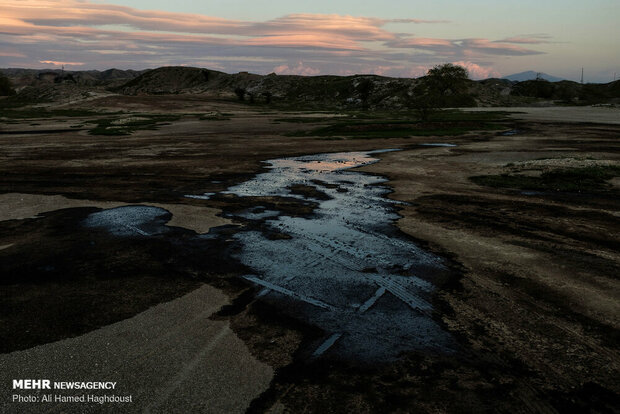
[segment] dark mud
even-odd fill
[[[614,248],[618,244],[614,234],[598,231],[602,228],[613,229],[620,228],[620,218],[608,212],[590,209],[575,209],[553,203],[545,204],[526,201],[503,201],[488,197],[480,196],[446,195],[417,197],[417,212],[428,220],[439,221],[455,228],[465,228],[487,235],[509,235],[517,239],[552,243],[556,246],[574,246],[593,245],[599,248]],[[587,205],[592,203],[596,206],[605,202],[607,208],[620,209],[620,203],[613,193],[608,193],[607,196],[573,197],[571,201]],[[588,227],[581,223],[591,223],[593,227]],[[582,225],[570,224],[577,223]]]
[[[203,238],[190,231],[162,225],[171,215],[165,210],[137,206],[125,208],[125,220],[110,220],[123,215],[123,209],[100,210],[92,208],[77,208],[60,210],[43,214],[40,218],[0,222],[0,246],[4,238],[10,238],[17,245],[0,250],[0,287],[4,292],[0,308],[0,352],[9,352],[79,335],[132,316],[162,302],[168,301],[191,291],[206,282],[230,292],[236,292],[244,287],[230,274],[240,274],[244,268],[230,258],[232,247],[225,234],[231,229],[222,229],[222,234],[213,238]],[[154,213],[153,220],[126,220],[137,212]],[[84,224],[97,224],[89,228]]]

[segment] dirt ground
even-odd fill
[[[518,119],[537,121],[549,121],[579,123],[587,123],[620,124],[620,109],[616,106],[572,106],[564,107],[549,106],[545,107],[523,107],[519,108],[509,107],[493,107],[467,108],[466,111],[475,112],[479,112],[503,110],[514,113],[512,117]]]
[[[397,224],[407,233],[430,244],[432,248],[450,255],[462,266],[463,275],[457,285],[440,293],[438,298],[450,311],[442,315],[442,320],[450,330],[466,338],[471,351],[483,358],[494,355],[495,363],[517,362],[528,373],[523,377],[510,379],[515,387],[510,396],[522,400],[524,411],[533,401],[541,400],[528,408],[532,412],[589,408],[606,412],[602,407],[592,407],[597,392],[617,394],[618,352],[617,345],[620,309],[618,280],[620,257],[617,247],[620,225],[617,193],[599,194],[524,194],[514,191],[483,188],[466,179],[471,176],[544,168],[562,161],[564,165],[580,166],[589,161],[618,163],[618,129],[594,126],[574,126],[528,122],[522,126],[529,131],[513,136],[499,136],[487,141],[475,142],[461,141],[458,148],[436,148],[420,151],[389,153],[382,156],[383,161],[365,169],[389,176],[395,189],[392,198],[412,203],[401,211],[403,217]],[[592,399],[588,402],[579,400],[576,393]]]
[[[523,191],[479,186],[468,177],[509,173],[537,174],[557,166],[620,165],[620,127],[615,110],[595,107],[596,116],[583,115],[590,123],[579,123],[570,111],[530,119],[518,114],[503,123],[512,136],[490,130],[461,136],[360,139],[329,139],[318,137],[289,137],[287,133],[315,128],[324,123],[273,122],[284,117],[331,117],[327,114],[283,112],[196,97],[110,97],[85,102],[79,109],[114,110],[180,114],[180,119],[155,130],[140,130],[129,136],[93,136],[77,126],[89,122],[87,118],[31,119],[0,125],[0,213],[0,265],[3,289],[8,293],[1,302],[3,353],[7,353],[93,332],[199,288],[204,282],[225,292],[231,301],[215,317],[226,321],[256,359],[276,372],[268,389],[256,390],[250,412],[501,412],[512,413],[617,412],[620,402],[619,270],[618,235],[620,230],[618,180],[606,191],[580,193]],[[414,351],[395,362],[371,367],[330,360],[306,361],[299,350],[322,334],[315,328],[278,314],[269,305],[254,299],[254,288],[236,277],[246,271],[232,257],[235,247],[231,239],[203,240],[195,236],[228,221],[212,215],[215,211],[245,208],[238,199],[220,197],[212,200],[188,198],[184,195],[218,192],[259,172],[265,159],[311,153],[399,148],[403,151],[380,154],[381,161],[361,169],[386,176],[394,191],[389,197],[406,202],[397,225],[413,239],[449,260],[453,275],[435,294],[435,318],[459,341],[459,353],[446,355]],[[127,240],[122,243],[101,231],[85,231],[79,224],[91,211],[122,203],[158,205],[170,211],[174,231],[149,241]],[[215,112],[228,114],[228,120],[199,120],[198,115]],[[457,147],[423,147],[420,143],[452,143]],[[234,234],[234,226],[224,226],[218,232]],[[266,206],[283,200],[260,200]],[[203,213],[213,221],[200,222]]]
[[[10,383],[12,379],[28,375],[38,378],[108,378],[118,381],[117,394],[124,396],[131,395],[132,403],[129,409],[116,409],[116,412],[140,412],[165,413],[174,412],[179,405],[189,412],[213,413],[232,412],[243,412],[255,397],[268,387],[273,374],[271,367],[254,359],[244,343],[236,337],[225,320],[214,320],[211,316],[228,303],[228,298],[217,289],[205,285],[176,300],[155,306],[136,316],[80,336],[9,354],[0,354],[0,363],[3,368],[0,376],[3,382]],[[70,405],[58,402],[47,404],[29,404],[20,406],[20,413],[58,412],[100,412],[101,408]],[[0,412],[11,412],[12,405],[5,400],[0,403]],[[203,394],[204,398],[187,398],[193,394]],[[150,375],[135,375],[146,372]]]

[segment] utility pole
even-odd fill
[[[582,66],[581,77],[581,84],[585,83],[584,82],[584,69]]]

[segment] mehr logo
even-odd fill
[[[97,390],[101,389],[108,390],[112,390],[116,389],[117,382],[105,381],[89,381],[85,382],[79,381],[70,381],[52,382],[46,379],[23,379],[17,380],[13,379],[13,389],[33,390],[38,389],[53,389],[65,389],[78,389]]]
[[[13,380],[13,389],[51,389],[51,384],[50,380],[44,379],[21,379],[19,380]]]

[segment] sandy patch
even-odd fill
[[[93,394],[132,395],[133,402],[115,410],[112,404],[102,406],[108,410],[127,412],[199,412],[203,413],[244,412],[252,400],[268,387],[273,375],[272,368],[256,360],[250,353],[246,346],[231,330],[227,321],[209,319],[229,300],[222,292],[210,286],[204,285],[198,289],[176,300],[156,306],[136,316],[81,336],[21,351],[0,355],[1,383],[9,384],[13,378],[44,378],[52,381],[112,381],[117,383],[115,391],[64,391],[55,393],[70,395]],[[2,397],[1,412],[83,412],[98,411],[99,405],[47,403],[42,406],[38,404],[12,404],[10,395]],[[13,392],[7,387],[3,387],[4,392]],[[38,391],[28,391],[23,394],[34,394]],[[43,389],[38,395],[47,393]]]
[[[467,111],[477,112],[492,111],[499,111],[518,112],[511,115],[513,118],[529,120],[544,121],[573,122],[583,122],[607,124],[620,124],[620,108],[610,107],[594,107],[586,106],[584,107],[504,107],[482,108],[467,108],[462,110]]]
[[[230,220],[216,216],[220,211],[214,208],[193,206],[178,204],[163,204],[155,203],[150,205],[163,208],[171,212],[174,216],[166,225],[180,227],[192,230],[198,233],[207,233],[210,228],[224,225],[233,224]]]
[[[536,280],[546,286],[566,296],[570,303],[583,307],[585,311],[595,315],[614,327],[619,325],[620,306],[617,300],[620,286],[612,281],[598,280],[599,286],[595,287],[591,280],[585,279],[567,270],[562,266],[547,260],[536,250],[525,248],[502,242],[496,238],[475,235],[465,231],[449,229],[438,225],[422,222],[412,215],[402,219],[397,223],[403,231],[425,240],[429,240],[456,254],[461,262],[468,268],[485,269],[508,269],[519,277]],[[476,283],[485,285],[486,289],[500,294],[506,288],[488,278],[476,278]],[[612,256],[606,255],[612,260],[618,260],[618,255]]]
[[[72,199],[57,195],[42,195],[10,193],[0,195],[0,221],[9,220],[17,220],[36,217],[40,214],[45,212],[68,208],[87,207],[93,207],[105,209],[131,205],[127,203],[117,202],[107,202]],[[182,227],[200,233],[207,233],[211,227],[232,224],[229,220],[216,216],[220,211],[214,208],[176,204],[146,203],[139,203],[145,205],[159,207],[168,211],[174,216],[167,224],[171,226]]]

